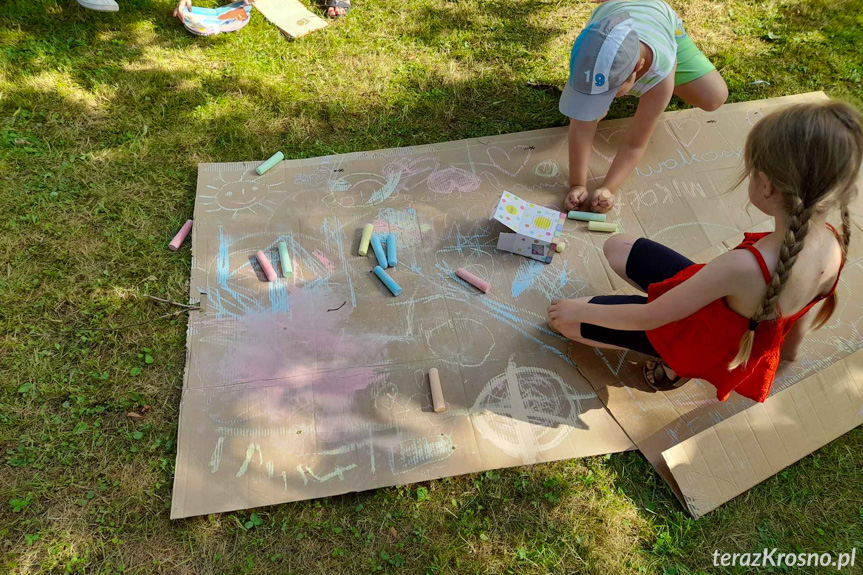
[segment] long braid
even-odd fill
[[[809,228],[809,224],[813,211],[811,207],[807,208],[799,194],[795,193],[789,198],[792,204],[788,218],[789,226],[780,249],[780,257],[764,298],[750,321],[749,327],[741,338],[739,351],[727,369],[732,370],[739,366],[747,363],[751,354],[754,341],[755,331],[758,323],[773,316],[777,307],[779,299],[790,277],[792,269],[798,255],[803,248]]]

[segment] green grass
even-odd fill
[[[71,0],[5,0],[0,13],[0,509],[0,572],[265,573],[733,573],[711,567],[713,549],[741,552],[776,546],[783,551],[844,551],[863,546],[863,430],[851,432],[697,522],[687,518],[667,487],[637,452],[519,468],[319,500],[172,522],[168,518],[184,357],[185,319],[181,316],[116,332],[55,333],[71,326],[100,327],[145,321],[170,311],[141,296],[146,293],[181,301],[187,296],[190,253],[165,250],[172,231],[192,213],[197,162],[263,159],[279,148],[290,158],[426,143],[561,125],[555,96],[529,85],[565,83],[569,45],[592,7],[587,3],[530,0],[360,0],[348,19],[299,41],[288,41],[259,15],[240,33],[208,39],[189,36],[171,17],[169,0],[122,0],[119,15],[84,12]],[[831,95],[858,99],[863,92],[863,1],[681,0],[675,2],[692,35],[728,80],[731,102],[823,89]],[[615,104],[609,117],[632,114],[632,103]],[[140,420],[125,415],[152,406]]]

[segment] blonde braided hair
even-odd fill
[[[744,171],[741,180],[758,172],[763,173],[772,186],[781,193],[788,209],[788,226],[780,250],[780,256],[763,300],[750,320],[749,327],[741,339],[738,353],[728,366],[729,371],[747,363],[751,354],[758,323],[774,317],[780,297],[790,277],[798,255],[804,246],[811,219],[839,205],[842,222],[842,249],[845,256],[850,242],[851,226],[848,206],[857,192],[855,184],[863,159],[863,122],[859,113],[849,105],[838,101],[799,104],[768,115],[753,127],[747,138],[744,154]],[[838,303],[834,293],[824,303],[812,324],[813,329],[821,328],[829,319]]]

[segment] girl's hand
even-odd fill
[[[547,308],[547,315],[549,323],[553,328],[563,335],[572,339],[580,338],[580,327],[590,298],[573,299],[553,300]]]
[[[178,18],[181,22],[183,19],[183,12],[186,11],[191,10],[192,6],[191,0],[179,0],[177,7],[173,10],[173,16]]]

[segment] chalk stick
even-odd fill
[[[372,237],[374,230],[374,226],[371,224],[366,224],[363,229],[363,230],[359,246],[358,253],[361,256],[366,256],[368,251],[370,241]]]
[[[433,408],[436,413],[440,413],[446,411],[446,404],[443,396],[438,369],[432,367],[429,371],[429,378],[432,397]]]
[[[489,283],[475,275],[462,268],[460,268],[455,272],[457,276],[485,293],[489,292],[491,287]]]
[[[606,222],[606,213],[599,213],[576,211],[569,211],[567,217],[572,220],[584,221],[588,221]]]
[[[381,266],[376,266],[373,270],[375,274],[386,286],[393,294],[395,297],[401,294],[403,290],[384,270]]]
[[[618,224],[614,222],[606,223],[608,222],[598,222],[592,221],[588,223],[588,229],[591,231],[595,231],[613,233],[618,231]]]
[[[603,190],[600,194],[600,199],[603,201],[609,201],[613,196],[612,192],[606,189],[607,190]]]
[[[386,256],[389,267],[395,267],[397,264],[397,253],[396,238],[395,234],[390,233],[386,237],[386,244],[387,252]]]
[[[282,270],[283,276],[287,278],[292,277],[292,265],[289,253],[287,247],[286,243],[283,241],[279,241],[278,245],[279,257]]]
[[[264,273],[268,281],[271,282],[277,281],[278,277],[272,265],[263,251],[257,251],[256,258]]]
[[[376,258],[380,267],[383,268],[388,268],[388,261],[382,245],[378,236],[372,236],[370,242]]]
[[[169,244],[169,249],[172,251],[177,251],[188,235],[192,228],[193,220],[190,219],[186,221],[184,225],[181,227],[172,240]]]
[[[279,151],[255,169],[255,170],[258,175],[262,175],[276,165],[276,164],[284,159],[284,154],[280,151]]]
[[[565,242],[561,242],[556,245],[555,251],[558,253],[562,253],[566,248],[566,244]]]

